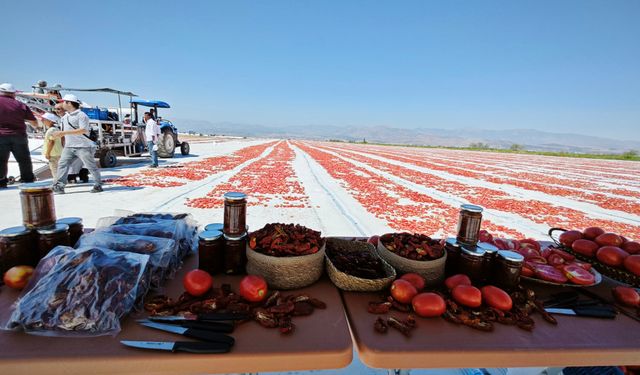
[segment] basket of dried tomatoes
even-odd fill
[[[439,284],[444,280],[446,257],[447,257],[444,244],[446,241],[433,239],[428,236],[421,234],[404,233],[390,233],[380,236],[377,250],[382,259],[392,265],[395,269],[401,273],[417,273],[424,277],[428,286],[434,286]]]
[[[247,246],[247,273],[262,276],[273,289],[295,289],[305,287],[317,281],[324,271],[325,244],[320,232],[305,227],[300,225],[290,224],[272,223],[250,234]]]

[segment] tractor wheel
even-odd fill
[[[114,151],[112,150],[107,150],[102,152],[99,159],[100,161],[100,166],[103,168],[112,168],[116,166],[117,164],[117,157]]]
[[[158,149],[157,153],[160,158],[173,158],[175,153],[176,136],[170,128],[164,128],[159,138]]]
[[[188,143],[186,142],[182,142],[180,146],[181,152],[182,155],[184,156],[189,155],[190,151],[190,147]]]

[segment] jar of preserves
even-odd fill
[[[494,263],[494,267],[492,281],[495,285],[507,290],[511,290],[517,287],[520,282],[520,277],[524,260],[524,256],[516,252],[505,250],[499,250]]]
[[[460,209],[459,220],[457,230],[457,240],[460,244],[475,246],[478,241],[478,237],[481,225],[483,208],[479,206],[468,204],[463,204]]]
[[[207,224],[204,228],[204,231],[218,231],[222,232],[224,228],[224,224],[222,223],[209,223],[211,224]]]
[[[28,183],[20,186],[20,193],[23,221],[23,225],[30,229],[55,226],[56,220],[56,216],[53,190],[50,183]]]
[[[0,275],[4,275],[7,270],[15,266],[22,265],[36,266],[38,261],[38,255],[34,248],[34,235],[33,231],[23,226],[20,226],[3,229],[0,233]]]
[[[448,238],[445,243],[445,248],[447,252],[447,257],[445,267],[445,275],[453,275],[458,273],[460,254],[461,250],[460,245],[455,238]]]
[[[225,250],[225,241],[221,231],[204,231],[199,234],[198,255],[198,268],[207,272],[211,275],[219,274],[224,272]]]
[[[84,230],[83,223],[82,219],[78,217],[67,217],[69,218],[64,218],[57,220],[57,224],[65,224],[69,226],[70,246],[75,246],[80,237],[84,234]]]
[[[483,249],[472,246],[461,245],[460,257],[458,267],[458,272],[467,275],[473,283],[478,283],[482,281],[484,276],[484,258],[485,252]]]
[[[38,237],[38,247],[39,259],[41,259],[47,255],[51,250],[57,246],[70,246],[69,226],[65,224],[57,224],[50,228],[37,229]]]
[[[245,271],[247,260],[246,252],[247,242],[247,234],[245,233],[239,236],[231,236],[224,234],[225,245],[224,260],[224,272],[227,274],[243,274]]]
[[[223,231],[226,235],[238,237],[246,233],[246,214],[247,198],[246,194],[238,192],[229,192],[224,195],[224,214]]]
[[[493,271],[493,268],[497,253],[499,250],[497,247],[489,243],[483,242],[478,242],[477,247],[482,249],[485,253],[484,252],[483,267],[483,278],[485,281],[489,280]]]

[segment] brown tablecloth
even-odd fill
[[[307,293],[327,303],[327,310],[316,310],[312,316],[293,318],[297,330],[290,336],[281,335],[277,329],[266,329],[253,322],[242,324],[232,334],[237,342],[230,353],[219,355],[196,355],[129,348],[120,344],[118,340],[175,341],[189,341],[184,337],[140,326],[131,318],[124,319],[122,330],[116,337],[80,338],[58,338],[42,337],[12,332],[0,332],[0,374],[30,373],[63,374],[173,374],[218,373],[321,369],[340,368],[349,364],[352,359],[352,341],[339,293],[326,278],[310,287],[290,293]],[[193,255],[166,288],[169,296],[177,297],[182,291],[182,277],[187,271],[196,267],[197,258]],[[0,293],[0,316],[5,317],[10,306],[19,293],[2,286]],[[240,276],[215,276],[214,285],[230,282],[236,291]]]

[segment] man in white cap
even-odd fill
[[[64,194],[64,190],[71,165],[75,159],[79,159],[83,162],[84,166],[88,169],[94,180],[94,186],[91,193],[103,192],[100,172],[96,164],[94,156],[96,149],[96,145],[89,137],[91,129],[88,116],[80,110],[80,101],[75,95],[67,94],[62,99],[63,107],[67,113],[63,117],[61,122],[63,127],[62,131],[55,132],[51,137],[56,138],[65,137],[65,145],[58,164],[58,172],[54,182],[53,189],[55,194]]]
[[[42,121],[46,130],[45,133],[43,148],[43,153],[45,157],[49,162],[49,165],[52,177],[55,180],[57,176],[58,164],[63,150],[63,146],[61,138],[53,138],[53,134],[59,130],[55,126],[59,120],[57,116],[51,113],[45,113],[42,117]]]
[[[33,114],[27,105],[14,99],[16,91],[13,85],[8,83],[4,83],[0,85],[0,188],[6,188],[8,182],[7,177],[9,156],[12,154],[18,163],[22,182],[33,182],[35,178],[32,165],[25,122],[29,122],[32,126],[37,127],[37,121]]]

